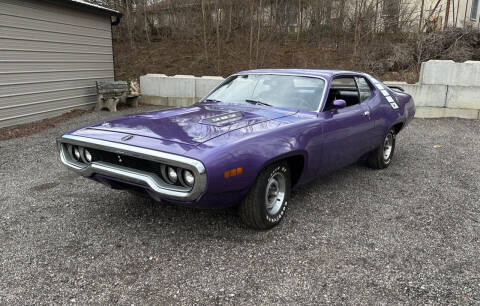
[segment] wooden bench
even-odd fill
[[[97,94],[97,105],[95,110],[99,111],[103,109],[107,109],[112,112],[117,112],[117,104],[121,102],[133,107],[138,107],[138,101],[139,95],[134,94],[130,94],[128,85],[126,81],[102,81],[96,82]]]

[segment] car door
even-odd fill
[[[322,154],[322,159],[320,173],[330,171],[353,163],[359,159],[361,155],[367,152],[370,146],[369,133],[373,128],[373,123],[370,117],[370,110],[366,100],[362,103],[359,90],[354,76],[342,76],[332,80],[328,99],[323,112],[319,113],[319,120],[321,120],[323,137]],[[329,107],[327,103],[332,103],[336,99],[346,99],[347,103],[347,107],[339,109]],[[340,78],[342,82],[334,83]],[[343,91],[341,89],[348,89]]]
[[[370,134],[371,148],[372,150],[377,147],[383,142],[388,125],[386,118],[386,113],[392,108],[385,98],[381,91],[386,89],[383,85],[379,84],[380,88],[373,85],[369,78],[361,77],[365,81],[359,81],[364,84],[365,84],[371,88],[372,94],[370,98],[365,101],[370,109],[370,117],[374,124],[373,130]]]
[[[369,115],[368,115],[370,122],[370,128],[365,135],[368,135],[365,140],[365,144],[366,148],[364,150],[365,152],[369,152],[377,147],[379,143],[379,135],[374,131],[376,130],[375,123],[375,112],[377,104],[382,101],[377,91],[375,91],[373,86],[365,77],[361,76],[356,76],[355,79],[358,89],[360,97],[361,104],[368,109]],[[380,135],[382,141],[385,135]]]

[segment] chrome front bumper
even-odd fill
[[[161,198],[184,201],[194,201],[200,198],[205,191],[206,187],[206,175],[205,168],[200,161],[182,156],[133,146],[124,144],[71,135],[65,135],[57,140],[57,145],[59,150],[61,162],[68,168],[85,177],[90,177],[97,174],[146,187],[147,190],[156,200]],[[187,169],[193,172],[195,176],[195,185],[191,188],[187,188],[169,184],[162,180],[157,174],[105,162],[95,161],[91,163],[87,164],[79,162],[71,158],[67,151],[65,144],[70,144],[95,149],[157,162],[168,165],[180,167]]]

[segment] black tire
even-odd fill
[[[286,162],[280,162],[271,165],[264,169],[259,175],[243,201],[239,204],[239,212],[240,216],[246,225],[254,229],[263,230],[269,229],[277,225],[282,219],[286,211],[291,190],[291,177],[290,170]],[[275,203],[275,209],[267,207],[268,203],[267,192],[267,187],[269,190],[273,187],[268,188],[277,177],[281,180],[281,175],[285,180],[285,188],[283,200],[281,204],[276,201],[271,201]]]
[[[396,136],[394,129],[390,129],[379,147],[369,154],[367,162],[369,167],[375,169],[385,169],[391,164],[395,150]],[[390,142],[391,148],[390,152],[387,157],[385,156],[386,152],[386,147],[388,147],[387,140],[390,139],[391,143]]]

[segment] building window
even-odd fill
[[[471,14],[471,18],[472,20],[476,20],[477,18],[479,4],[479,0],[473,0],[472,5]]]

